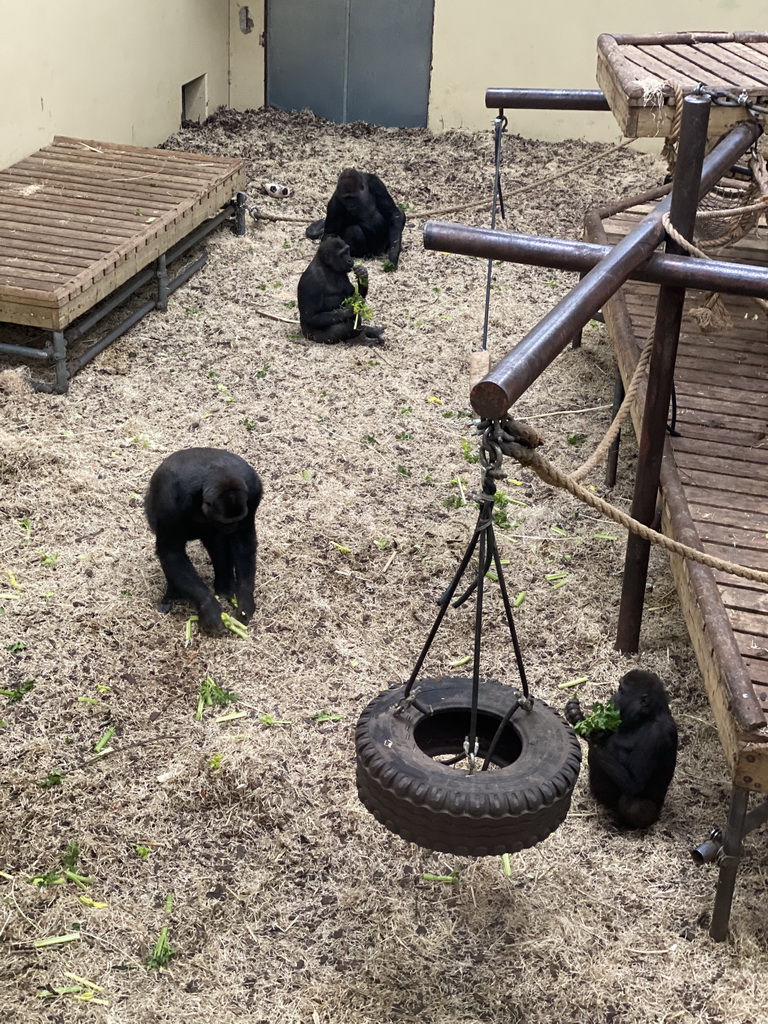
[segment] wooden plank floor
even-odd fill
[[[60,330],[113,291],[208,219],[245,186],[244,160],[59,137],[52,144],[0,172],[0,321]]]
[[[670,439],[675,461],[693,522],[706,552],[757,569],[768,570],[768,323],[764,312],[749,298],[723,297],[733,322],[732,327],[714,334],[703,334],[692,317],[684,317],[676,366],[677,428],[681,436]],[[719,593],[756,694],[765,707],[768,721],[768,587],[715,571]],[[653,329],[658,287],[631,281],[622,290],[634,335],[641,345]],[[718,254],[718,258],[768,265],[768,236],[762,228],[762,238],[751,235]],[[603,222],[610,242],[615,243],[651,209],[646,205]],[[686,310],[702,304],[704,293],[692,291],[687,296]]]

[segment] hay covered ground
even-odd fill
[[[584,675],[583,700],[604,699],[626,669],[640,663],[666,679],[682,739],[678,767],[662,820],[646,833],[618,832],[590,800],[583,771],[566,824],[540,845],[512,858],[509,878],[496,858],[471,860],[430,853],[389,834],[360,806],[355,793],[353,731],[359,713],[382,688],[406,679],[474,524],[475,507],[460,500],[478,484],[467,396],[467,357],[481,336],[486,262],[423,251],[419,219],[410,218],[399,271],[389,275],[372,259],[369,301],[388,334],[384,346],[314,346],[297,336],[297,326],[259,316],[258,311],[294,320],[295,284],[314,251],[301,223],[250,221],[246,238],[215,234],[205,269],[174,295],[167,314],[152,314],[80,373],[66,398],[32,393],[13,367],[0,375],[0,668],[9,696],[1,698],[0,1015],[7,1022],[237,1022],[296,1024],[538,1024],[768,1021],[762,985],[766,964],[766,858],[759,835],[751,837],[739,879],[729,944],[713,945],[706,932],[716,873],[694,868],[688,850],[724,819],[729,781],[665,559],[654,550],[640,657],[629,660],[612,650],[624,549],[622,532],[512,465],[505,485],[507,526],[498,532],[512,590],[527,595],[515,616],[533,692],[559,708],[566,700],[558,684]],[[320,216],[342,166],[378,172],[409,211],[438,209],[490,195],[492,135],[331,125],[308,114],[219,113],[202,127],[186,127],[166,143],[175,148],[245,157],[256,207],[307,221]],[[171,451],[199,444],[230,448],[246,457],[263,476],[256,614],[248,640],[185,637],[185,612],[162,616],[154,609],[163,584],[140,501],[154,467]],[[587,208],[659,182],[663,168],[627,150],[544,188],[510,193],[602,151],[579,141],[547,145],[508,135],[503,169],[509,230],[577,238]],[[516,406],[546,437],[546,454],[565,469],[582,462],[607,429],[614,374],[602,327],[590,325],[580,351],[566,351]],[[571,285],[570,275],[500,264],[494,267],[489,344],[495,358],[523,335]],[[483,671],[514,686],[517,680],[497,593],[488,597]],[[445,673],[471,650],[471,608],[449,615],[426,664],[430,675]],[[239,696],[236,704],[195,715],[201,683],[207,676]],[[634,446],[625,441],[614,501],[625,509],[630,501]],[[162,928],[175,954],[162,972],[146,968]],[[81,886],[61,873],[71,843],[78,843]],[[268,180],[291,186],[294,197],[281,203],[259,192]],[[455,885],[425,881],[424,876],[459,870]],[[35,948],[34,939],[69,935],[72,941]],[[487,213],[466,213],[456,221],[487,224]],[[560,570],[568,577],[556,590],[545,577]],[[246,714],[227,723],[214,720],[231,710]]]

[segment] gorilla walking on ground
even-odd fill
[[[257,542],[254,517],[262,495],[262,484],[255,470],[240,456],[222,449],[197,447],[177,451],[167,457],[153,472],[145,498],[145,511],[148,523],[156,538],[156,552],[166,578],[166,589],[157,610],[169,612],[176,600],[188,601],[197,609],[201,628],[212,636],[224,632],[220,597],[236,604],[236,618],[246,624],[254,614],[254,585]],[[197,572],[186,552],[187,542],[198,539],[211,557],[214,573],[214,592],[210,589]]]
[[[323,238],[314,257],[301,276],[298,284],[297,295],[301,332],[307,339],[323,343],[350,341],[368,342],[381,340],[383,328],[356,323],[357,316],[353,308],[343,303],[356,292],[347,274],[353,270],[357,279],[357,290],[362,300],[366,297],[368,289],[368,272],[364,266],[354,264],[348,244],[335,235],[328,235]]]
[[[675,768],[678,742],[676,724],[669,710],[668,699],[662,680],[654,673],[634,668],[621,678],[618,690],[610,699],[622,719],[615,731],[600,731],[587,734],[590,790],[597,801],[615,812],[623,823],[633,828],[646,828],[658,819]],[[585,718],[577,699],[566,703],[565,716],[572,726]]]
[[[393,201],[386,187],[378,176],[348,168],[341,172],[334,192],[328,204],[325,218],[314,222],[305,230],[308,238],[317,239],[329,234],[337,235],[348,244],[352,256],[357,257],[384,255],[397,267],[402,245],[402,234],[405,223],[405,215]]]

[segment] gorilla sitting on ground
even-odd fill
[[[622,719],[616,730],[587,733],[590,790],[597,801],[615,812],[620,821],[633,828],[645,828],[654,823],[658,818],[675,769],[678,741],[676,724],[670,712],[667,695],[662,680],[654,673],[634,668],[623,676],[611,701]],[[565,706],[565,717],[572,726],[585,718],[578,700],[570,700]]]
[[[354,271],[357,281],[357,293],[364,300],[368,290],[368,272],[364,266],[354,264],[348,244],[335,235],[328,235],[322,240],[314,257],[301,276],[298,284],[297,295],[301,332],[307,339],[323,343],[334,343],[344,341],[368,342],[381,340],[383,328],[362,324],[351,306],[344,304],[356,291],[348,276],[350,271]]]
[[[396,269],[402,246],[402,234],[406,219],[405,215],[393,201],[386,187],[378,176],[348,168],[341,172],[334,192],[328,204],[325,218],[314,222],[305,230],[309,239],[317,239],[330,234],[338,235],[348,244],[353,257],[385,255]]]

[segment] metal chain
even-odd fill
[[[750,101],[748,92],[744,90],[738,94],[726,90],[714,89],[707,86],[703,83],[699,83],[694,90],[694,95],[708,96],[714,106],[735,107],[742,107],[755,118],[759,119],[768,114],[768,106],[758,104]]]

